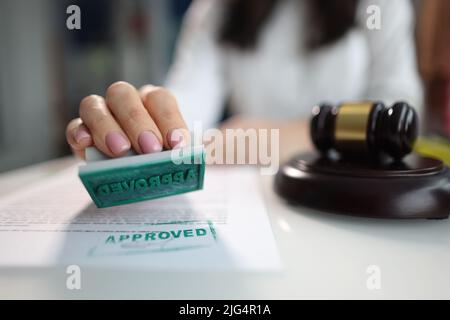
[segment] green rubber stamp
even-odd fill
[[[79,177],[95,204],[100,208],[126,204],[141,201],[154,199],[203,189],[203,184],[205,168],[205,154],[203,146],[194,146],[151,154],[141,155],[128,155],[122,158],[110,159],[104,156],[95,148],[87,148],[86,153],[87,164],[79,167]]]

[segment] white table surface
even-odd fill
[[[261,177],[261,187],[277,244],[285,269],[280,273],[233,273],[229,272],[213,273],[172,273],[141,271],[82,269],[82,290],[66,290],[66,270],[62,268],[46,268],[0,269],[0,298],[109,298],[212,299],[272,299],[327,298],[385,299],[398,298],[415,299],[450,298],[450,220],[438,220],[393,221],[342,216],[289,207],[274,194],[272,187],[273,177]],[[57,160],[6,173],[0,175],[0,195],[14,192],[23,181],[32,182],[53,174],[75,162],[71,157]],[[377,290],[368,290],[366,283],[369,276],[366,269],[371,265],[379,266],[381,273],[381,288]]]

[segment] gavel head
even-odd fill
[[[362,155],[375,156],[382,154],[388,155],[395,159],[399,160],[411,152],[418,133],[418,122],[417,115],[413,108],[404,102],[398,102],[389,108],[380,102],[363,102],[359,103],[345,103],[336,107],[326,104],[313,107],[313,115],[310,128],[312,141],[318,150],[325,153],[333,149],[337,151],[343,156],[358,156]]]

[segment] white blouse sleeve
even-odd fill
[[[370,64],[368,72],[369,82],[366,94],[369,99],[383,100],[390,104],[396,101],[403,100],[411,103],[421,114],[423,94],[421,81],[418,72],[414,40],[414,12],[410,0],[365,0],[360,3],[358,15],[358,22],[365,35],[368,42],[370,55]],[[381,28],[372,30],[368,28],[367,22],[373,11],[367,8],[374,5],[380,9]]]
[[[189,9],[183,22],[183,26],[176,50],[175,59],[168,76],[166,86],[176,97],[183,116],[189,128],[192,129],[194,122],[199,121],[204,129],[214,126],[220,120],[227,95],[227,86],[224,78],[223,53],[217,41],[217,30],[221,13],[221,9],[216,0],[196,0]]]

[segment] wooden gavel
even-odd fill
[[[359,103],[344,103],[337,106],[326,104],[319,105],[313,108],[313,115],[310,128],[312,141],[317,149],[324,154],[333,149],[337,151],[343,156],[355,156],[364,155],[375,156],[381,154],[386,154],[397,160],[401,159],[411,151],[418,134],[418,117],[413,108],[405,102],[398,102],[387,108],[382,102],[361,102]]]

